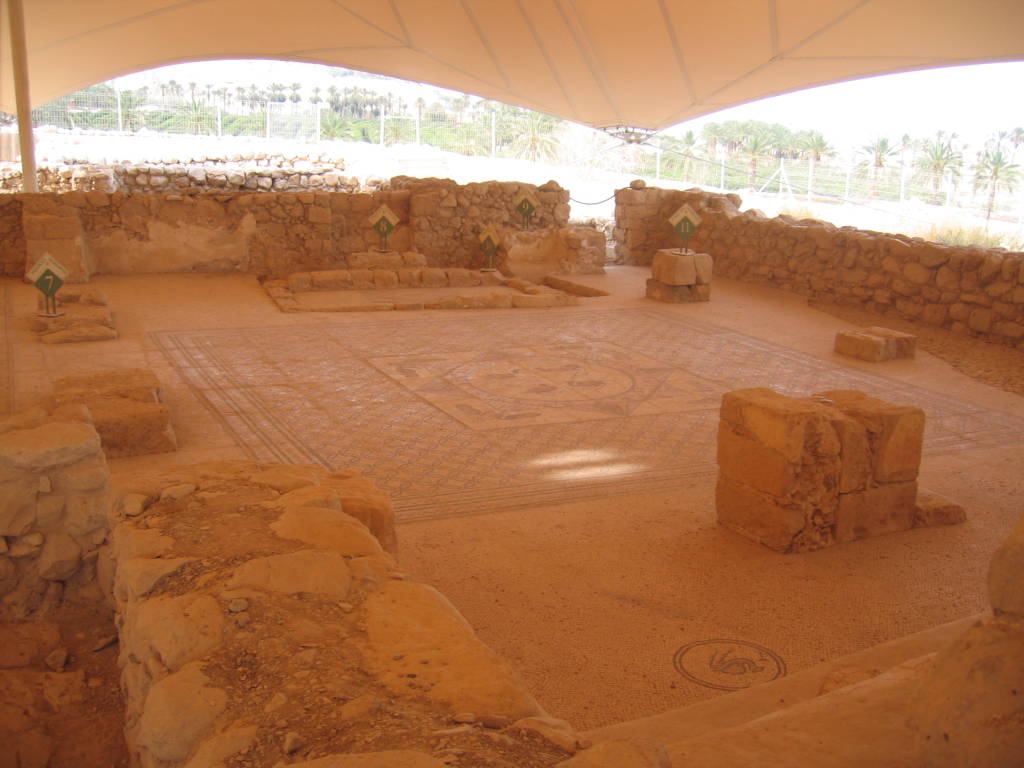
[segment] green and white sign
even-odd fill
[[[68,274],[68,269],[58,261],[48,254],[44,254],[27,272],[26,276],[45,297],[45,310],[43,314],[50,315],[56,315],[56,294],[63,285]]]
[[[382,204],[379,208],[374,211],[368,218],[370,225],[380,235],[381,241],[380,250],[387,250],[387,241],[388,237],[394,230],[400,221],[399,218],[386,204]]]
[[[487,266],[484,268],[488,271],[493,271],[493,258],[501,242],[500,237],[494,228],[489,225],[480,233],[479,240],[484,251],[487,257]]]
[[[696,212],[689,204],[683,204],[669,219],[669,221],[675,231],[683,238],[684,242],[695,232],[701,221],[701,217]]]
[[[531,218],[534,213],[540,206],[539,200],[528,190],[525,189],[520,191],[514,200],[514,208],[519,213],[523,220],[524,227],[529,228]]]

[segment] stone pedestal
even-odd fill
[[[723,398],[718,437],[719,476],[716,494],[718,522],[779,552],[800,552],[919,526],[962,522],[963,510],[948,500],[917,496],[917,479],[923,441],[924,413],[917,407],[892,405],[855,391],[831,391],[803,399],[790,398],[766,389],[750,389],[727,393]]]
[[[709,300],[713,266],[711,255],[680,249],[663,249],[656,252],[652,265],[652,278],[647,280],[646,297],[655,300],[674,303]]]

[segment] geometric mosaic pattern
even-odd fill
[[[391,494],[399,519],[471,514],[712,482],[715,472],[715,439],[721,395],[730,390],[764,385],[797,397],[828,389],[858,389],[892,402],[919,405],[926,413],[925,454],[949,453],[1024,442],[1024,419],[966,403],[922,388],[848,368],[701,321],[682,318],[655,308],[551,311],[420,317],[354,318],[332,324],[153,333],[154,340],[203,403],[253,459],[358,468]]]

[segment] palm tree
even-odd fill
[[[915,159],[914,164],[916,168],[928,177],[935,192],[939,192],[942,181],[948,176],[955,180],[959,175],[962,158],[961,152],[953,146],[954,134],[947,135],[944,131],[939,131],[934,138],[923,140],[921,147],[921,154]]]
[[[758,134],[749,134],[742,145],[742,149],[749,162],[748,185],[751,189],[756,189],[757,174],[759,161],[772,155],[776,147],[768,136]]]
[[[321,103],[322,99],[320,95],[321,88],[318,86],[314,86],[312,89],[312,94],[309,100],[314,105]]]
[[[870,197],[875,197],[877,193],[878,174],[885,167],[889,158],[898,152],[898,148],[892,146],[888,138],[877,138],[873,143],[862,146],[859,151],[867,157],[864,163],[869,169],[871,180]]]
[[[974,176],[974,190],[987,189],[989,193],[986,210],[986,232],[987,230],[998,189],[1002,188],[1012,193],[1019,178],[1019,167],[1003,154],[1002,149],[985,149],[972,168]]]
[[[798,145],[803,156],[807,158],[808,162],[807,193],[808,200],[813,197],[814,176],[815,164],[820,162],[823,158],[834,156],[836,153],[834,149],[828,142],[821,132],[812,130],[803,132],[799,135]]]
[[[514,156],[531,162],[556,160],[558,154],[558,143],[553,133],[556,123],[554,118],[548,115],[523,109],[518,115],[513,131],[516,136],[512,143],[512,149]]]
[[[1013,146],[1013,150],[1011,158],[1015,161],[1017,151],[1020,145],[1024,143],[1024,127],[1017,126],[1009,132],[1009,139]]]
[[[288,96],[288,100],[294,104],[296,104],[301,100],[301,96],[299,92],[301,88],[301,83],[295,82],[290,85],[291,94]]]

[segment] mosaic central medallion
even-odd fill
[[[721,385],[605,341],[588,343],[510,348],[441,356],[395,356],[370,360],[377,368],[433,405],[471,428],[480,430],[593,420],[717,408],[722,389]]]
[[[456,371],[455,375],[473,388],[486,394],[533,402],[575,402],[599,400],[627,393],[634,385],[634,379],[625,372],[584,360],[578,360],[568,357],[527,357],[514,360],[490,361],[470,364]]]

